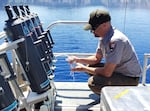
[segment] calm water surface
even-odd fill
[[[129,38],[135,47],[141,66],[143,66],[143,63],[144,53],[150,53],[150,47],[149,49],[150,41],[150,18],[149,9],[139,8],[127,8],[126,13],[124,8],[110,8],[109,6],[108,11],[109,9],[111,16],[112,14],[112,25],[120,30],[126,34]],[[53,50],[53,52],[80,52],[84,53],[87,52],[94,53],[97,46],[97,39],[93,37],[93,36],[90,32],[84,31],[83,30],[83,25],[57,25],[51,29],[51,34],[54,40],[55,44]],[[80,20],[87,21],[88,19],[89,13],[93,10],[100,8],[104,8],[100,6],[78,7],[74,8],[62,7],[64,8],[55,8],[40,6],[32,6],[34,5],[28,7],[32,10],[30,11],[38,14],[43,24],[43,27],[46,29],[49,24],[55,21],[60,20]],[[55,74],[55,81],[81,81],[82,82],[87,81],[88,77],[85,73],[75,73],[75,80],[73,80],[71,76],[69,75],[70,71],[70,67],[68,63],[65,60],[65,55],[64,57],[60,57],[56,58],[57,60]],[[8,19],[4,10],[0,10],[0,15],[1,13],[0,20],[0,31],[4,31],[3,30],[5,22],[4,21]],[[147,82],[150,82],[150,75],[148,75],[147,80]],[[125,19],[125,23],[124,25],[124,21]]]

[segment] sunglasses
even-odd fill
[[[95,25],[93,28],[92,26],[91,32],[95,31],[98,27],[100,24]]]

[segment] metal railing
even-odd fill
[[[150,67],[150,64],[148,64],[148,60],[150,57],[150,53],[145,53],[144,55],[144,59],[143,70],[142,81],[142,85],[144,85],[145,87],[146,83],[146,79],[147,71]]]
[[[86,21],[68,21],[70,20],[66,21],[61,20],[53,22],[48,25],[47,30],[49,30],[54,26],[60,24],[86,24],[88,22]]]

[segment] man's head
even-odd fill
[[[106,22],[111,21],[111,18],[108,11],[104,10],[100,10],[98,9],[90,13],[90,17],[88,22],[89,23],[85,25],[84,30],[88,30],[95,31],[98,26]]]

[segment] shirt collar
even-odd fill
[[[102,40],[102,43],[105,45],[108,43],[113,35],[114,31],[112,27],[111,26],[108,32],[107,32],[105,36]]]

